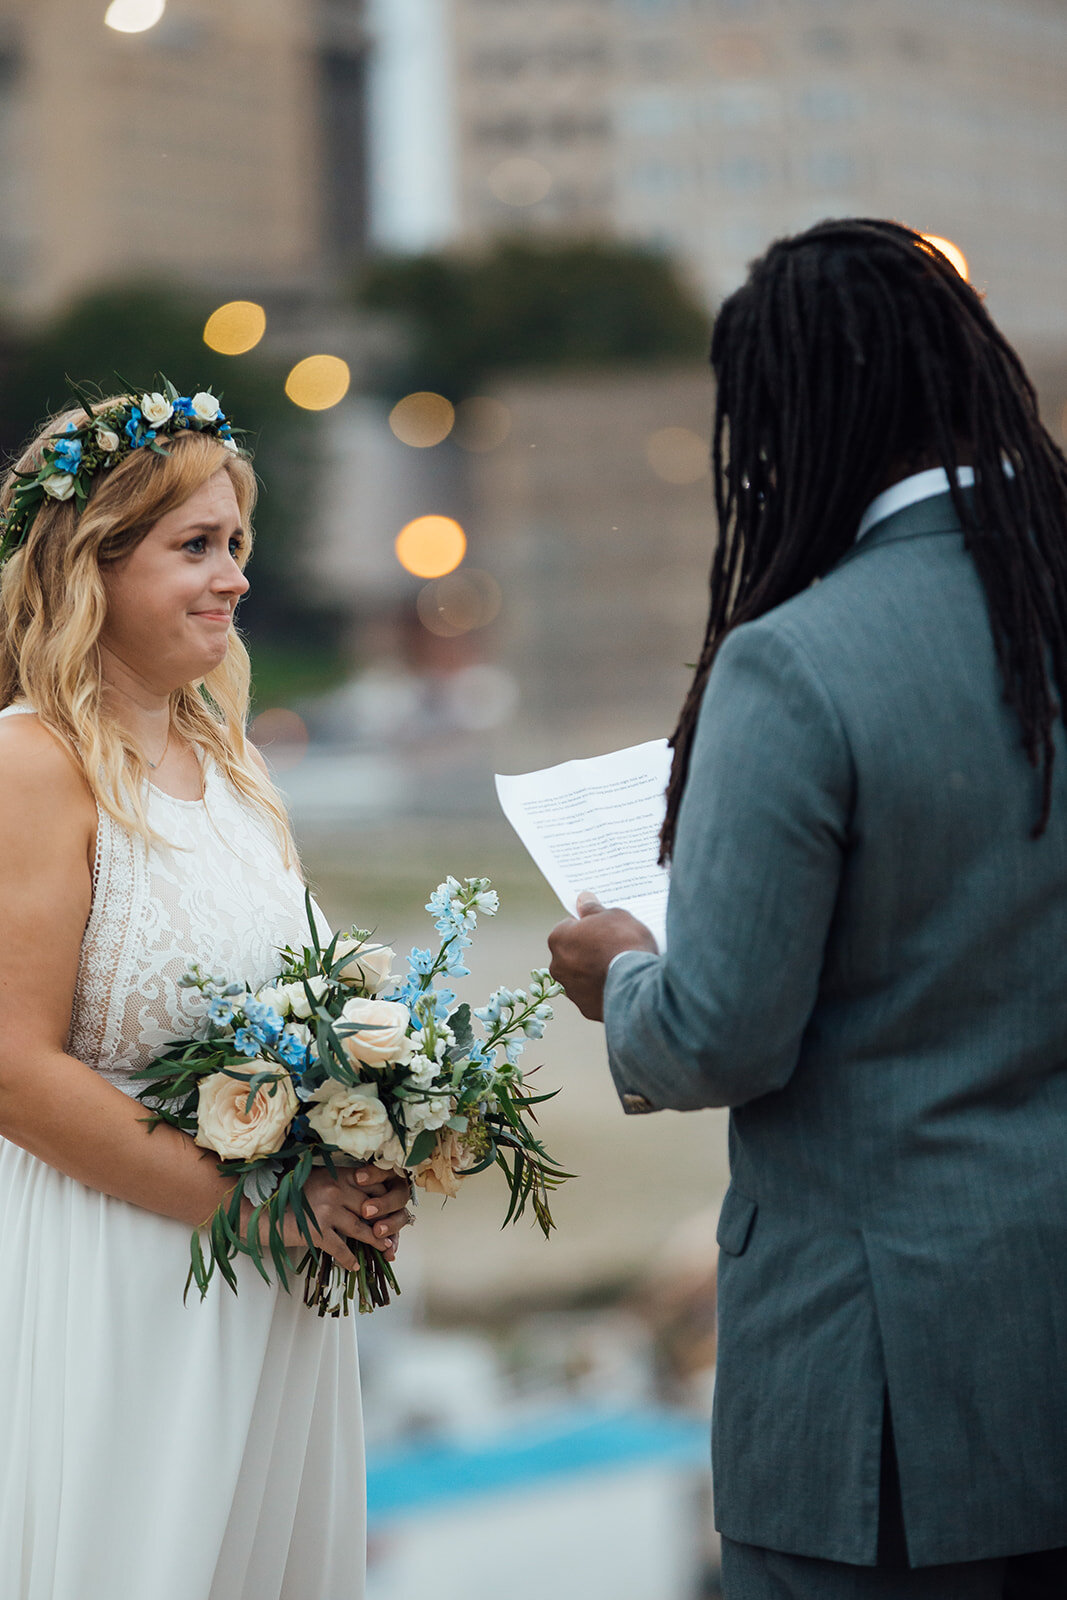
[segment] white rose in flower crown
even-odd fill
[[[43,487],[46,494],[59,501],[65,501],[70,499],[74,492],[75,480],[71,473],[53,473],[43,480]]]
[[[387,1113],[375,1086],[371,1084],[345,1085],[333,1079],[329,1079],[316,1090],[306,1109],[309,1124],[324,1142],[361,1161],[369,1160],[386,1146],[393,1134]]]
[[[173,405],[162,393],[153,392],[142,395],[140,405],[141,412],[145,420],[152,426],[160,426],[173,416]]]
[[[277,1152],[285,1142],[289,1127],[300,1105],[287,1074],[278,1083],[262,1085],[256,1092],[250,1108],[246,1110],[251,1076],[258,1070],[275,1070],[270,1063],[258,1059],[252,1062],[247,1076],[236,1077],[220,1072],[205,1077],[199,1085],[197,1146],[213,1151],[224,1159],[252,1160]]]
[[[406,1065],[411,1059],[414,1045],[406,1033],[411,1019],[408,1008],[401,1003],[356,997],[345,1003],[339,1021],[360,1031],[342,1036],[342,1046],[351,1061],[374,1068],[390,1065]]]
[[[216,420],[220,414],[220,407],[218,399],[209,392],[199,392],[192,397],[191,404],[192,411],[198,420],[208,422]]]
[[[238,446],[231,436],[218,439],[220,444],[227,450],[235,455],[239,453]]]
[[[307,1019],[312,1014],[305,987],[305,981],[301,980],[282,987],[280,993],[286,997],[292,1015],[300,1019]],[[306,980],[307,986],[318,1002],[329,992],[329,979],[317,974]]]
[[[96,440],[100,449],[109,454],[117,451],[120,447],[119,435],[112,430],[97,424],[95,431]]]
[[[376,945],[372,941],[349,938],[337,940],[335,962],[346,956],[351,958],[338,970],[337,975],[345,983],[362,985],[373,993],[379,992],[389,980],[395,955],[394,950],[386,946]]]

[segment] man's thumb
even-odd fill
[[[576,907],[579,918],[604,910],[603,906],[596,894],[592,891],[584,890],[577,895]]]

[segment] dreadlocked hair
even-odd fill
[[[746,283],[722,304],[712,333],[711,362],[717,385],[712,467],[719,535],[710,575],[710,608],[702,651],[676,728],[660,859],[670,858],[699,709],[717,652],[729,632],[788,600],[830,569],[852,544],[865,507],[895,474],[939,463],[945,468],[967,547],[982,583],[1006,701],[1019,717],[1026,756],[1040,775],[1040,806],[1032,837],[1043,834],[1051,811],[1054,725],[1067,698],[1067,461],[1039,419],[1036,393],[1017,355],[991,320],[979,296],[940,252],[911,229],[882,219],[831,220],[776,243],[751,267]],[[974,496],[963,495],[956,480],[961,450],[975,466]]]

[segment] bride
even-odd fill
[[[205,1220],[231,1189],[214,1159],[167,1125],[149,1132],[131,1074],[202,1021],[203,997],[177,983],[191,960],[259,986],[277,971],[277,947],[305,942],[304,889],[283,806],[244,731],[249,665],[232,618],[245,591],[255,479],[212,395],[169,395],[123,396],[53,417],[0,490],[0,1357],[0,1596],[14,1600],[356,1600],[363,1594],[364,1534],[362,1430],[354,1321],[318,1317],[238,1259],[239,1296],[218,1285],[183,1304],[190,1229]],[[323,1248],[345,1267],[355,1265],[349,1240],[369,1241],[392,1260],[409,1190],[404,1179],[375,1170],[314,1175],[308,1188]]]

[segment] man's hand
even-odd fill
[[[603,988],[610,962],[616,954],[631,949],[657,953],[657,944],[650,930],[629,913],[620,909],[605,909],[593,893],[584,890],[577,899],[578,916],[564,919],[551,932],[548,942],[552,957],[550,973],[583,1015],[592,1020],[603,1021]]]

